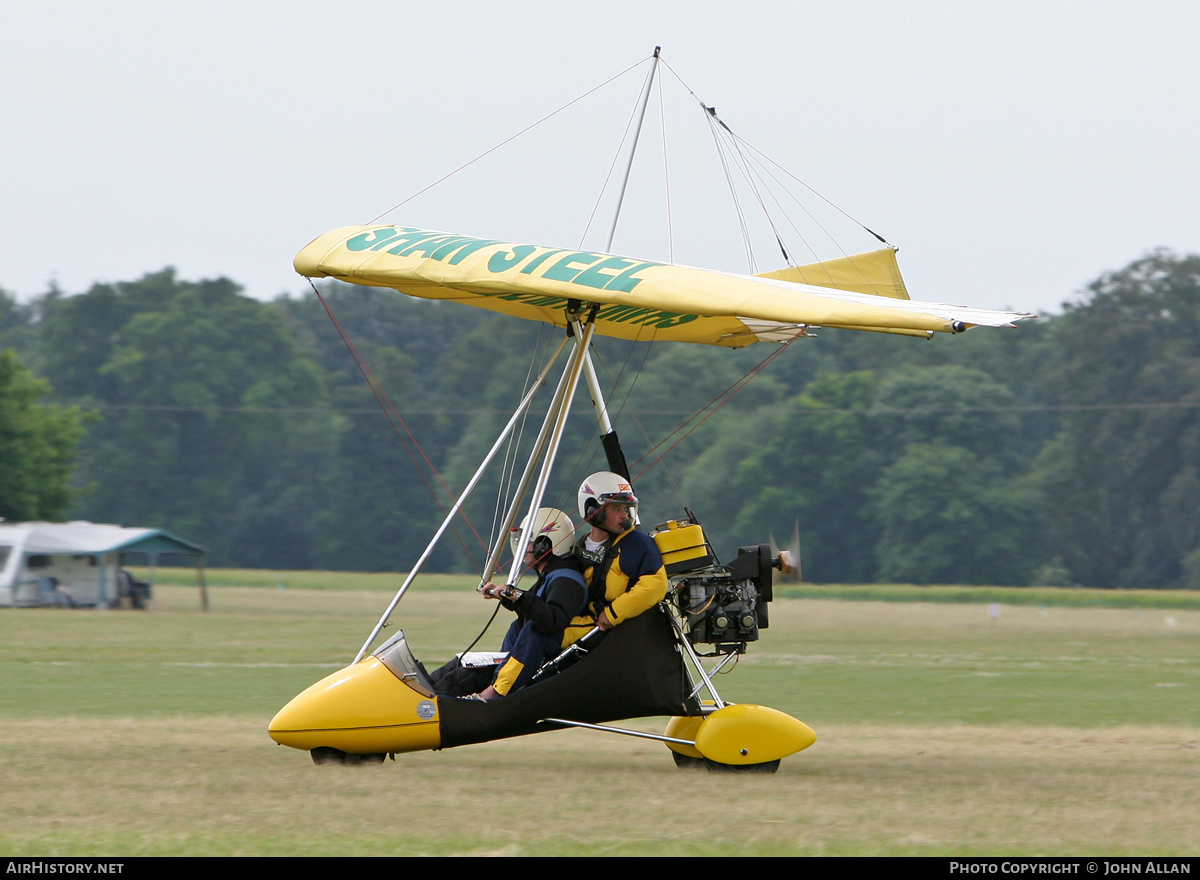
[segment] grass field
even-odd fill
[[[587,731],[567,731],[438,752],[403,755],[381,767],[315,767],[306,754],[272,744],[265,731],[271,715],[295,693],[351,659],[397,584],[395,576],[314,577],[308,584],[293,574],[214,575],[211,612],[199,613],[195,587],[161,585],[151,612],[0,609],[0,852],[9,855],[619,855],[985,854],[1196,855],[1200,847],[1200,611],[1188,606],[1111,608],[1002,604],[995,619],[986,604],[785,598],[773,604],[770,629],[720,686],[725,699],[771,705],[805,720],[819,733],[816,746],[784,761],[777,775],[747,778],[676,770],[663,745]],[[397,614],[421,659],[437,664],[472,641],[492,606],[453,579],[429,580],[406,597]],[[497,643],[504,627],[496,625],[480,647]],[[660,719],[628,725],[661,731]]]

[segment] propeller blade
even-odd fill
[[[801,552],[799,532],[799,523],[798,518],[795,522],[792,536],[788,549],[780,550],[773,534],[769,534],[772,564],[782,575],[782,582],[801,583]]]
[[[795,583],[802,583],[802,564],[801,547],[799,527],[799,521],[796,519],[792,536],[792,540],[789,549],[794,553]]]

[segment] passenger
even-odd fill
[[[509,586],[500,587],[490,582],[483,585],[481,590],[486,598],[499,599],[504,606],[518,615],[510,626],[501,647],[508,657],[497,670],[491,683],[473,698],[487,700],[503,697],[525,687],[544,662],[558,655],[565,646],[564,631],[569,623],[585,611],[587,596],[587,588],[578,563],[570,555],[575,529],[566,513],[550,508],[541,508],[534,519],[536,534],[529,542],[524,557],[525,565],[538,573],[538,578],[529,590],[521,591]],[[514,530],[514,553],[519,545],[520,530]]]
[[[576,544],[575,555],[582,561],[589,588],[589,612],[573,620],[564,637],[564,644],[571,644],[596,626],[605,631],[648,610],[665,597],[669,584],[661,554],[653,539],[634,528],[638,501],[628,480],[612,472],[599,472],[588,477],[581,485],[578,496],[579,514],[592,529]]]

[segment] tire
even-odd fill
[[[754,764],[737,765],[733,764],[726,764],[710,760],[704,759],[704,763],[710,772],[727,773],[749,773],[772,774],[779,770],[780,760]]]
[[[346,752],[329,747],[316,747],[309,752],[314,764],[318,765],[335,764],[350,766],[382,764],[386,757],[386,753],[359,754]]]
[[[705,768],[705,760],[702,758],[697,758],[688,756],[672,750],[671,753],[677,768],[695,770]]]
[[[342,764],[346,763],[347,753],[341,751],[330,747],[316,747],[310,751],[310,755],[315,765]]]

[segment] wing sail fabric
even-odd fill
[[[896,299],[909,300],[909,295],[900,272],[894,249],[890,247],[871,252],[797,267],[792,267],[759,274],[754,277],[769,278],[846,291],[872,294]]]
[[[337,229],[315,239],[297,255],[293,264],[300,274],[311,278],[330,277],[357,284],[390,287],[413,296],[461,302],[519,317],[562,325],[568,299],[597,304],[597,333],[628,339],[669,340],[739,347],[758,341],[783,341],[818,326],[925,335],[979,325],[1006,326],[1028,315],[897,299],[769,277],[739,275],[665,264],[621,256],[482,239],[404,226],[362,226]]]

